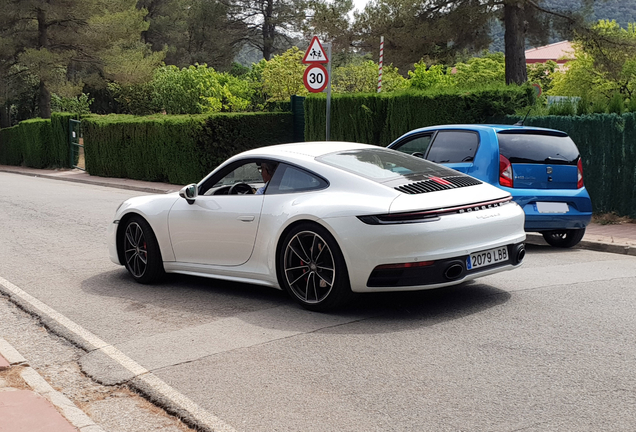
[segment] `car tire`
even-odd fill
[[[139,216],[133,216],[125,222],[122,238],[124,263],[125,267],[133,278],[138,282],[144,284],[152,283],[165,273],[164,271],[161,254],[156,238],[152,229],[145,219]]]
[[[336,241],[324,227],[311,223],[302,223],[292,228],[283,238],[279,248],[278,267],[278,275],[280,283],[293,299],[306,309],[314,311],[326,311],[343,305],[353,300],[354,294],[351,290],[347,267],[342,253]]]
[[[565,248],[570,248],[578,244],[582,239],[585,233],[585,228],[579,229],[558,230],[543,232],[542,234],[546,242],[550,245],[554,247]]]

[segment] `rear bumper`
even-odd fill
[[[586,188],[572,190],[568,189],[550,189],[544,190],[530,189],[526,190],[522,189],[502,188],[508,191],[513,195],[513,200],[521,206],[525,214],[525,220],[524,229],[528,232],[535,232],[560,229],[581,229],[586,227],[590,223],[592,215],[592,203]],[[545,202],[566,203],[569,207],[567,213],[540,213],[537,208],[536,202]]]
[[[436,261],[431,265],[423,267],[418,267],[380,270],[376,269],[372,272],[366,285],[371,288],[384,287],[384,288],[413,287],[424,288],[428,286],[442,286],[446,284],[476,278],[495,269],[521,265],[525,254],[524,243],[507,244],[508,259],[495,264],[469,270],[467,265],[468,255],[464,255],[452,258]]]

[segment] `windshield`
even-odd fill
[[[575,144],[569,136],[559,136],[543,134],[521,133],[499,133],[498,135],[500,154],[509,159],[510,163],[553,164],[561,164],[576,165],[579,157],[579,152]]]
[[[382,182],[400,177],[425,176],[435,176],[439,177],[459,175],[457,171],[436,164],[423,159],[396,151],[381,148],[371,149],[353,150],[328,154],[317,158],[318,161],[373,180],[378,182]]]

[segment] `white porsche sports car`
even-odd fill
[[[371,145],[336,142],[316,142],[271,146],[248,151],[230,158],[197,184],[186,185],[179,193],[135,197],[121,204],[109,229],[109,252],[113,262],[124,265],[135,280],[142,283],[154,282],[165,272],[185,274],[265,285],[285,290],[304,307],[313,310],[325,310],[346,302],[354,293],[430,289],[456,284],[478,277],[518,267],[524,258],[524,212],[506,192],[449,168],[403,153]]]

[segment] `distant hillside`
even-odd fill
[[[636,0],[596,0],[592,9],[587,15],[587,20],[591,22],[595,22],[602,19],[614,20],[623,27],[627,27],[627,23],[636,23]],[[578,11],[582,9],[582,4],[581,0],[545,0],[542,4],[548,9],[567,12],[575,10]],[[491,51],[504,51],[504,34],[503,27],[500,22],[493,23],[492,32],[493,42],[490,48]],[[552,35],[550,39],[549,43],[557,42],[563,39],[557,35]],[[532,49],[532,46],[527,47]]]

